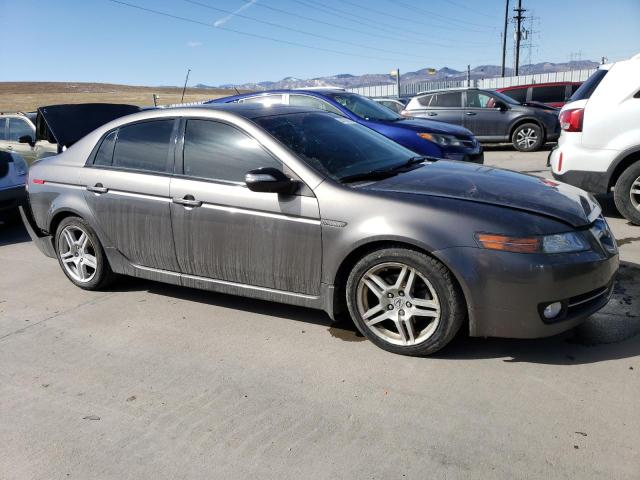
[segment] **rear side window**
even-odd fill
[[[566,85],[561,85],[559,86],[540,86],[532,87],[532,96],[530,100],[543,103],[556,103],[565,101],[565,97]]]
[[[185,132],[183,156],[184,160],[184,174],[188,176],[238,183],[244,183],[245,174],[251,170],[264,167],[282,168],[281,164],[265,151],[256,140],[232,126],[214,121],[193,119],[187,121]]]
[[[424,106],[433,107],[447,108],[451,108],[462,107],[462,92],[448,92],[444,93],[440,93],[434,94],[429,96],[429,102],[426,106],[420,99],[420,103]]]
[[[1,118],[0,116],[0,140],[5,140],[7,139],[6,134],[6,125],[7,119],[5,118]]]
[[[113,157],[113,166],[117,167],[156,172],[164,172],[168,170],[170,146],[170,142],[174,125],[174,119],[165,119],[134,124],[122,127],[118,131]]]
[[[513,89],[500,92],[508,96],[516,101],[520,103],[524,103],[526,100],[527,90],[529,89],[525,88],[519,88],[517,89]]]
[[[570,98],[569,101],[574,101],[578,100],[589,99],[599,84],[606,75],[609,70],[599,69],[592,74],[575,92]]]
[[[262,95],[254,97],[244,98],[239,100],[238,103],[257,103],[262,104],[266,106],[270,105],[281,104],[283,103],[283,95],[279,94],[273,95]]]
[[[289,99],[289,105],[295,106],[308,107],[322,110],[341,115],[343,114],[336,108],[324,101],[320,99],[306,95],[290,94]]]
[[[113,162],[113,155],[117,131],[113,131],[106,136],[103,140],[94,158],[94,165],[105,166],[111,166]]]

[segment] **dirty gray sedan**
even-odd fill
[[[423,158],[370,129],[334,114],[291,107],[246,104],[144,111],[123,117],[99,127],[59,155],[38,161],[29,172],[28,199],[22,214],[30,234],[43,253],[58,260],[65,275],[81,289],[103,289],[118,274],[321,309],[332,317],[345,312],[368,339],[385,350],[408,355],[428,355],[445,346],[462,326],[472,335],[528,338],[552,335],[574,327],[608,302],[618,264],[617,247],[596,201],[584,191],[548,180],[479,165]]]

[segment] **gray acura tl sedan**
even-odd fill
[[[323,309],[332,317],[347,312],[359,330],[378,347],[400,354],[427,355],[444,347],[464,324],[471,335],[528,338],[552,335],[574,327],[608,302],[619,261],[616,244],[595,200],[582,190],[548,180],[474,164],[421,157],[368,128],[334,114],[296,107],[228,104],[224,105],[144,111],[116,119],[94,130],[59,155],[35,162],[28,175],[28,201],[21,212],[30,234],[44,254],[57,258],[64,273],[78,288],[102,289],[117,273],[185,286]]]

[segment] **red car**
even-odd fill
[[[530,102],[536,102],[545,104],[554,107],[562,107],[573,93],[580,86],[582,82],[557,82],[550,83],[523,85],[500,88],[495,90],[508,96],[521,103]]]

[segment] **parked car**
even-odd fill
[[[434,157],[483,163],[484,158],[481,146],[470,131],[459,126],[442,124],[421,119],[408,119],[401,116],[366,97],[357,94],[334,89],[315,89],[311,90],[278,90],[227,97],[210,101],[209,104],[228,103],[257,103],[265,105],[273,105],[280,104],[315,108],[333,113],[366,126],[388,137],[419,154]]]
[[[18,210],[18,205],[25,199],[25,180],[27,175],[28,167],[22,156],[10,151],[0,151],[0,220],[6,221],[17,218]]]
[[[595,193],[606,194],[613,188],[616,206],[622,215],[636,225],[640,224],[640,53],[631,59],[600,67],[575,93],[571,102],[564,106],[560,114],[562,131],[557,148],[550,153],[550,162],[554,177],[562,181]]]
[[[371,98],[376,102],[392,110],[396,113],[399,114],[405,109],[406,103],[403,103],[401,100],[389,98]]]
[[[35,138],[35,114],[16,113],[0,113],[0,151],[17,152],[29,165],[37,158],[37,152],[34,145],[32,146],[29,141],[26,141],[28,137],[32,143]],[[23,139],[22,143],[19,139]]]
[[[464,323],[472,336],[533,337],[552,335],[573,327],[607,303],[618,264],[617,247],[596,201],[582,190],[545,179],[462,162],[427,159],[368,128],[341,115],[301,107],[230,104],[204,107],[149,110],[120,118],[96,129],[59,155],[35,162],[29,174],[28,197],[30,207],[22,210],[31,237],[44,254],[57,259],[65,275],[78,287],[90,290],[102,288],[118,273],[191,287],[323,309],[331,316],[347,311],[360,331],[377,346],[399,354],[418,355],[433,353],[447,344]]]
[[[535,151],[541,148],[545,142],[557,140],[560,131],[557,110],[541,105],[524,105],[501,93],[473,88],[463,88],[428,92],[419,94],[409,101],[403,115],[414,117],[424,117],[434,120],[462,126],[471,131],[479,141],[488,143],[511,142],[516,149],[524,152]]]
[[[548,83],[514,86],[499,88],[494,90],[508,96],[520,103],[528,103],[535,102],[558,108],[562,107],[579,87],[582,82],[555,82]]]

